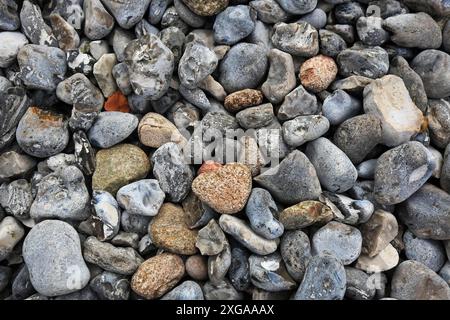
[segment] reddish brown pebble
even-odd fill
[[[252,185],[252,177],[250,169],[247,165],[236,163],[230,163],[217,170],[204,173],[200,175],[193,181],[192,190],[202,202],[204,202],[216,211],[222,214],[234,214],[242,210],[245,206],[251,191]]]
[[[109,97],[106,102],[104,107],[106,111],[113,111],[124,112],[129,113],[130,111],[128,101],[126,96],[121,93],[123,92],[117,91]]]
[[[199,169],[197,175],[199,175],[203,173],[209,172],[217,170],[222,167],[222,164],[215,162],[211,160],[206,160]]]
[[[208,279],[208,274],[207,259],[204,257],[200,255],[193,255],[195,256],[190,256],[186,261],[186,273],[193,279],[199,281],[204,281]]]
[[[319,55],[308,60],[303,63],[300,69],[300,80],[302,84],[306,89],[316,93],[326,90],[335,79],[338,72],[338,68],[335,62],[332,58],[323,55]]]
[[[263,93],[258,90],[249,89],[245,89],[240,91],[232,93],[233,94],[228,95],[225,99],[224,105],[227,110],[231,112],[238,112],[248,107],[255,106],[262,104],[263,100]]]
[[[147,260],[141,264],[136,272],[133,276],[131,282],[131,287],[134,292],[147,299],[155,299],[160,297],[174,287],[181,279],[184,275],[185,271],[183,260],[177,255],[168,253],[163,253]]]

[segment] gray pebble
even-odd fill
[[[119,25],[123,28],[128,29],[132,27],[141,20],[146,12],[150,2],[150,0],[138,0],[130,2],[122,2],[114,0],[103,0],[103,3],[108,10],[112,13]]]
[[[174,54],[175,64],[178,64],[183,54],[183,48],[185,47],[185,43],[186,37],[182,30],[175,26],[171,26],[160,31],[159,36],[161,40],[172,52]]]
[[[442,245],[439,241],[426,239],[421,239],[415,236],[414,234],[407,230],[403,236],[403,242],[405,246],[405,253],[406,257],[410,260],[414,260],[420,262],[435,272],[438,272],[443,266],[447,259],[444,249]]]
[[[283,236],[281,240],[280,247],[280,252],[288,272],[292,278],[296,281],[300,283],[302,280],[306,270],[307,265],[311,256],[311,249],[310,242],[308,237],[303,231],[299,230],[293,231],[287,231]]]
[[[129,71],[127,65],[124,63],[119,63],[114,66],[112,70],[112,74],[120,91],[125,95],[127,95],[131,94],[133,90],[130,82]]]
[[[149,6],[149,21],[152,25],[156,25],[160,23],[163,15],[166,10],[170,4],[171,4],[172,0],[152,0]]]
[[[355,29],[353,25],[344,24],[340,24],[330,25],[330,24],[325,27],[325,29],[333,32],[337,34],[344,39],[346,43],[350,45],[351,44],[355,43],[355,38],[356,34],[355,33]]]
[[[229,277],[232,285],[239,291],[245,291],[249,289],[251,285],[249,265],[249,253],[244,249],[237,247],[232,249],[231,264],[229,270]]]
[[[272,40],[275,47],[283,51],[291,54],[295,56],[306,57],[311,57],[317,55],[319,51],[319,36],[317,30],[307,22],[299,21],[300,22],[287,24],[282,22],[276,24],[273,31]]]
[[[23,32],[27,37],[32,44],[38,45],[56,47],[58,46],[58,42],[52,31],[51,27],[46,24],[43,18],[41,9],[38,5],[28,0],[25,0],[22,5],[22,8],[20,12],[21,27]]]
[[[206,226],[199,230],[196,242],[196,246],[200,251],[202,255],[212,256],[220,254],[228,244],[225,235],[222,230],[214,219],[211,219]]]
[[[346,3],[341,3],[335,6],[334,11],[334,16],[336,20],[337,23],[342,24],[354,24],[360,17],[364,16],[363,8],[362,7],[360,3],[356,2],[351,2],[347,1]]]
[[[120,231],[119,232],[111,241],[111,244],[121,247],[131,247],[134,249],[138,249],[139,245],[140,238],[138,234]]]
[[[0,239],[2,239],[0,246],[0,262],[7,258],[12,253],[14,248],[17,244],[24,237],[25,231],[22,225],[15,217],[7,216],[0,221]]]
[[[450,142],[450,102],[443,99],[437,100],[431,100],[430,98],[428,105],[427,114],[428,124],[431,141],[434,145],[440,148],[445,149]]]
[[[88,136],[91,143],[94,147],[107,149],[125,140],[137,127],[139,122],[137,117],[129,113],[117,112],[101,112],[98,116],[95,122],[88,132]]]
[[[204,25],[206,21],[204,17],[198,15],[192,11],[190,10],[188,6],[184,4],[182,0],[174,0],[174,5],[177,12],[181,19],[187,24],[193,28],[200,28]]]
[[[383,44],[389,40],[390,36],[388,32],[384,30],[382,25],[383,23],[383,19],[379,17],[370,16],[372,17],[361,17],[357,20],[356,27],[357,32],[358,36],[365,45],[372,46],[379,46]]]
[[[18,4],[13,0],[2,0],[0,3],[0,29],[5,30],[12,31],[17,30],[20,26],[20,21],[18,11]]]
[[[450,261],[447,261],[444,265],[439,272],[439,276],[447,282],[447,284],[450,284]]]
[[[218,283],[206,282],[203,286],[203,291],[205,300],[241,300],[243,297],[242,293],[239,292],[234,288],[230,282],[225,280]]]
[[[360,163],[357,167],[358,177],[360,179],[364,179],[373,180],[374,178],[376,165],[377,163],[377,159],[371,159]]]
[[[257,17],[256,11],[251,7],[243,5],[239,5],[235,6],[230,6],[216,16],[213,28],[215,41],[219,44],[231,45],[235,44],[252,33],[255,27],[255,21]]]
[[[320,44],[320,52],[321,54],[335,58],[341,51],[347,49],[347,45],[345,41],[341,36],[334,32],[324,29],[319,30]]]
[[[113,28],[115,23],[114,19],[108,12],[104,7],[100,0],[85,0],[83,6],[85,17],[84,33],[89,39],[94,40],[98,40],[104,38],[109,35]]]
[[[250,7],[254,9],[257,13],[258,19],[264,23],[273,24],[286,21],[289,17],[289,14],[274,0],[254,0],[249,3]]]
[[[7,213],[12,215],[20,219],[25,219],[29,217],[29,212],[31,205],[33,201],[33,197],[31,187],[27,180],[21,179],[19,180],[15,180],[8,184],[6,183],[0,186],[0,204]]]
[[[225,239],[224,248],[219,254],[208,257],[208,275],[210,282],[215,283],[219,283],[224,280],[228,272],[229,268],[231,264],[231,249],[227,241]]]
[[[100,191],[94,190],[92,197],[92,203],[94,210],[94,214],[91,218],[93,222],[94,233],[97,238],[101,241],[111,240],[115,236],[118,234],[120,226],[120,213],[117,202],[113,196],[109,193],[105,191]]]
[[[312,115],[310,116],[299,116],[292,120],[284,122],[282,128],[284,141],[290,146],[294,147],[298,147],[310,141],[316,140],[322,136],[327,133],[330,127],[330,122],[326,117],[319,115]]]
[[[346,267],[345,270],[346,274],[347,286],[345,296],[350,299],[355,300],[372,300],[376,293],[376,289],[371,283],[369,275],[362,271],[351,267]]]
[[[122,275],[116,274],[111,272],[105,271],[93,278],[90,283],[90,288],[97,294],[100,299],[105,300],[128,300],[130,292],[130,284],[128,279]]]
[[[261,289],[271,292],[285,291],[293,289],[296,287],[296,283],[289,275],[279,253],[274,253],[266,256],[251,255],[249,258],[250,274],[252,284]]]
[[[179,29],[185,34],[187,34],[189,30],[189,26],[182,20],[174,6],[170,6],[164,13],[161,20],[161,26],[163,29],[171,27],[175,27]]]
[[[295,15],[299,15],[308,13],[312,11],[316,8],[317,4],[317,0],[299,0],[301,1],[293,0],[277,0],[277,1],[283,9],[290,13]]]
[[[318,8],[316,8],[311,12],[305,15],[300,18],[300,21],[304,21],[310,24],[315,28],[319,30],[320,29],[324,27],[327,23],[327,15],[322,9]],[[281,21],[283,20],[278,20]]]
[[[204,300],[202,289],[198,283],[193,281],[187,280],[182,283],[164,295],[160,300],[174,300],[178,301],[185,300]]]
[[[351,118],[359,114],[362,110],[362,106],[361,102],[357,99],[351,96],[342,90],[336,90],[331,95],[327,97],[323,103],[322,110],[324,116],[329,120],[331,125],[338,125],[346,120]]]
[[[387,52],[380,47],[364,47],[355,45],[351,48],[344,50],[336,56],[341,76],[348,77],[354,75],[363,76],[374,79],[379,78],[388,73],[389,69],[389,57]]]
[[[126,210],[130,214],[148,216],[156,216],[165,198],[165,194],[161,189],[157,180],[151,179],[145,179],[132,183],[121,188],[117,193],[117,200],[120,206]]]
[[[265,104],[255,107],[251,107],[241,111],[236,114],[236,118],[240,125],[242,127],[246,129],[254,129],[264,127],[270,124],[275,117],[272,104],[268,103],[269,104]]]
[[[96,166],[95,157],[95,152],[90,143],[84,131],[79,131],[75,132],[73,136],[75,161],[78,167],[82,170],[84,174],[89,176],[93,174],[95,170],[95,164]]]
[[[11,291],[13,299],[24,299],[30,296],[36,292],[32,284],[30,279],[30,275],[26,264],[23,264],[19,271],[13,280],[12,279]]]
[[[300,116],[314,115],[320,113],[320,107],[318,103],[315,95],[310,93],[301,85],[286,95],[284,101],[280,107],[278,111],[278,119],[283,121],[293,119]]]
[[[28,40],[22,33],[18,32],[0,32],[0,43],[2,43],[2,47],[0,49],[0,68],[6,68],[12,65],[15,61],[17,57],[18,52],[24,45],[28,44]]]
[[[212,107],[210,100],[209,100],[204,91],[198,88],[190,89],[186,87],[182,84],[179,88],[179,92],[183,98],[187,101],[200,109],[204,112],[206,112],[211,111]]]

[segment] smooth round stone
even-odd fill
[[[109,148],[121,142],[130,136],[138,126],[138,118],[134,115],[128,113],[118,112],[102,112],[98,115],[97,119],[89,131],[88,134],[89,139],[93,146],[99,148]]]
[[[162,253],[164,254],[157,255],[147,260],[141,264],[136,272],[133,276],[131,282],[131,287],[134,292],[147,299],[155,299],[160,297],[176,286],[176,285],[181,279],[185,273],[185,269],[183,261],[179,256],[169,253]]]
[[[118,234],[120,226],[120,211],[117,202],[113,196],[107,192],[101,191],[94,191],[93,193],[92,204],[94,208],[94,215],[91,217],[93,222],[94,232],[95,236],[101,241],[111,240],[115,236]]]
[[[145,115],[141,120],[139,124],[138,129],[139,139],[141,143],[147,146],[154,148],[158,148],[165,144],[169,142],[173,142],[178,144],[185,141],[184,137],[182,136],[175,125],[163,116],[156,113],[150,112]]]
[[[256,11],[251,7],[243,5],[238,5],[236,6],[230,6],[217,15],[213,26],[215,42],[219,44],[231,45],[235,44],[252,33],[255,28],[255,22],[257,15]]]
[[[4,260],[10,255],[14,248],[17,244],[23,238],[25,231],[22,225],[18,220],[13,217],[7,216],[0,221],[0,261]]]
[[[107,11],[100,0],[85,0],[83,3],[83,8],[85,16],[84,34],[91,40],[98,40],[103,38],[110,34],[114,26],[115,22],[114,18]]]
[[[178,300],[176,301],[185,300],[191,300],[189,301],[198,300],[204,300],[202,289],[199,284],[193,281],[187,280],[170,291],[163,296],[160,300]]]
[[[329,86],[335,79],[338,72],[338,68],[335,62],[332,58],[323,55],[319,55],[307,60],[301,65],[300,70],[300,80],[302,84],[306,89],[315,93],[321,92],[327,89]]]
[[[249,259],[249,253],[245,249],[238,247],[232,248],[231,257],[231,264],[229,270],[229,278],[231,282],[235,289],[240,291],[244,291],[248,290],[251,286]]]
[[[161,189],[157,180],[151,179],[144,179],[130,184],[120,188],[117,194],[117,200],[120,206],[126,210],[130,214],[146,216],[153,216],[157,215],[159,210],[165,199],[165,194]]]
[[[390,37],[391,41],[400,46],[405,47],[410,47],[422,49],[438,49],[442,43],[442,33],[441,29],[436,21],[426,13],[422,12],[419,13],[403,14],[390,17],[383,21],[383,28],[392,33]]]
[[[80,290],[86,286],[90,278],[90,273],[83,259],[81,251],[80,239],[75,229],[65,222],[54,220],[48,220],[40,223],[33,227],[26,237],[23,246],[23,256],[29,271],[32,285],[40,294],[50,297],[67,294]]]
[[[427,115],[429,131],[431,140],[434,145],[440,148],[445,149],[450,142],[450,103],[443,99],[439,100],[431,100],[430,98],[428,106]]]
[[[347,44],[341,36],[334,32],[323,29],[319,29],[320,45],[320,53],[327,56],[334,58],[343,50],[347,49]]]
[[[220,227],[213,218],[206,226],[199,230],[196,242],[196,246],[200,251],[202,255],[206,255],[211,256],[220,254],[224,249],[225,245],[227,245],[227,240],[224,233]]]
[[[347,120],[340,125],[335,132],[334,135],[333,141],[337,147],[343,151],[350,159],[355,164],[360,164],[367,156],[378,144],[382,142],[382,125],[380,120],[377,116],[364,114],[359,116],[353,117]]]
[[[285,291],[293,289],[296,287],[296,283],[287,272],[286,268],[279,253],[275,253],[265,256],[250,255],[249,259],[250,273],[252,284],[261,289],[271,292]]]
[[[223,214],[219,220],[219,224],[223,231],[231,235],[244,246],[252,252],[259,255],[265,255],[270,254],[276,251],[278,245],[278,241],[274,240],[268,240],[258,235],[249,227],[245,221],[229,215]]]
[[[362,237],[360,231],[354,227],[333,221],[324,226],[315,233],[312,239],[312,251],[314,255],[331,254],[341,260],[344,265],[348,265],[355,261],[361,253],[362,241]]]
[[[153,165],[153,174],[158,181],[161,188],[167,196],[168,200],[177,203],[183,200],[189,193],[194,176],[191,168],[187,163],[182,152],[175,143],[167,143],[156,150],[151,158]]]
[[[433,271],[421,263],[410,260],[400,264],[396,270],[392,279],[391,292],[391,297],[401,300],[446,300],[450,299],[450,289],[446,282]]]
[[[364,47],[355,45],[354,47],[344,50],[337,55],[337,63],[339,67],[339,71],[342,76],[347,77],[354,75],[367,77],[373,79],[379,78],[387,74],[389,69],[389,57],[387,52],[380,47]]]
[[[147,99],[154,100],[160,99],[169,89],[170,82],[174,68],[174,56],[171,50],[165,46],[156,35],[148,34],[138,39],[131,41],[126,47],[124,53],[124,58],[130,73],[130,82],[133,88],[135,94],[142,96]]]
[[[53,219],[71,220],[78,221],[87,219],[89,215],[87,208],[90,197],[85,182],[83,174],[76,166],[69,166],[46,176],[39,182],[36,197],[30,209],[30,216],[34,219],[38,220]]]
[[[432,156],[430,152],[420,142],[409,142],[396,148],[390,150],[385,153],[378,159],[375,171],[375,177],[374,192],[375,198],[379,203],[388,205],[397,204],[407,199],[426,183],[431,176],[434,170]]]
[[[255,232],[269,240],[278,238],[284,233],[284,227],[275,217],[278,213],[278,209],[271,195],[267,190],[259,188],[254,188],[250,196],[246,206],[246,214],[249,219],[251,227]]]
[[[316,8],[317,4],[317,0],[299,0],[301,1],[293,0],[277,0],[277,1],[284,10],[291,14],[298,15],[300,15],[308,13],[312,11]]]
[[[358,19],[356,23],[356,28],[358,36],[364,44],[371,46],[379,46],[383,44],[388,41],[390,36],[388,32],[383,29],[383,19],[379,17],[372,16],[366,17],[363,16]]]
[[[357,173],[356,169],[348,157],[342,151],[326,138],[320,138],[309,143],[306,150],[306,154],[316,169],[317,174],[322,186],[332,192],[336,192],[341,193],[346,191],[353,187],[357,179]]]
[[[405,253],[406,257],[410,260],[414,260],[420,262],[435,272],[438,272],[443,266],[447,259],[444,249],[442,245],[439,241],[426,239],[422,239],[418,238],[413,234],[409,231],[406,231],[403,236],[403,240],[405,247]]]
[[[292,120],[283,123],[282,129],[284,141],[290,146],[295,147],[299,147],[307,142],[315,140],[319,138],[329,131],[330,125],[328,119],[323,116],[319,115],[311,115],[309,116],[299,116]]]
[[[334,216],[332,210],[326,205],[321,202],[317,201],[304,201],[292,206],[287,208],[282,211],[279,216],[279,220],[287,230],[293,230],[302,229],[315,224],[321,224],[326,223],[332,220]]]
[[[232,163],[224,166],[216,171],[204,173],[195,178],[192,184],[192,189],[202,202],[204,202],[217,212],[224,214],[235,214],[243,209],[250,195],[252,184],[252,178],[250,170],[246,165],[236,163]]]
[[[314,57],[319,51],[319,38],[317,30],[307,22],[299,21],[299,22],[287,24],[283,22],[277,23],[274,27],[271,39],[274,46],[279,49],[294,56],[307,57]]]
[[[376,293],[376,289],[371,283],[369,275],[362,271],[351,267],[345,267],[347,286],[345,296],[352,300],[372,300]]]
[[[92,236],[86,239],[83,244],[83,256],[86,261],[99,267],[107,271],[123,275],[132,275],[142,263],[143,259],[134,249],[129,247],[125,248],[116,247],[109,243],[100,241]]]
[[[207,262],[206,258],[200,255],[193,255],[188,258],[185,263],[186,271],[187,275],[188,275],[193,279],[197,281],[203,281],[208,279],[208,271]]]
[[[304,21],[310,24],[315,28],[319,30],[323,28],[327,23],[327,14],[322,9],[318,8],[316,8],[311,12],[305,15],[300,18],[301,21]],[[283,20],[278,20],[281,21]]]
[[[93,278],[90,283],[90,286],[100,299],[105,300],[128,300],[130,292],[130,284],[127,278],[122,275],[117,274],[110,272],[105,271]]]
[[[437,50],[425,50],[418,54],[411,63],[411,66],[416,73],[422,78],[423,82],[428,98],[439,99],[450,96],[450,55],[444,52]]]
[[[377,273],[386,271],[390,270],[394,268],[398,265],[399,261],[399,255],[397,250],[390,244],[377,255],[373,257],[367,256],[369,255],[361,254],[357,261],[355,265],[356,268],[364,271],[368,273]]]
[[[269,104],[264,104],[259,106],[251,107],[241,111],[236,114],[236,118],[240,125],[242,127],[246,129],[254,129],[264,127],[270,124],[275,117],[272,103],[267,103]]]
[[[264,97],[261,91],[256,90],[252,89],[243,89],[245,90],[238,91],[226,96],[224,103],[226,109],[231,112],[238,112],[245,108],[260,105],[262,104]]]
[[[220,64],[220,73],[219,80],[226,92],[231,93],[245,89],[255,89],[261,82],[266,74],[266,71],[268,67],[268,60],[265,49],[259,45],[248,43],[240,43],[232,47]]]
[[[5,31],[7,32],[0,32],[0,44],[1,42],[0,49],[0,67],[3,68],[9,67],[16,60],[18,52],[24,45],[28,44],[28,40],[22,33],[18,32],[11,32]]]
[[[228,272],[229,268],[231,264],[231,249],[227,241],[222,251],[217,255],[209,256],[208,261],[208,276],[210,281],[214,283],[218,283],[224,280]]]
[[[290,276],[297,282],[301,282],[305,273],[307,265],[311,256],[311,249],[310,242],[308,237],[305,233],[300,230],[294,231],[289,231],[284,234],[281,240],[280,247],[280,252],[284,262],[287,270]]]
[[[276,200],[284,204],[293,205],[305,200],[317,199],[322,191],[316,171],[310,161],[302,152],[295,150],[284,159],[280,163],[277,167],[268,170],[254,178],[256,182],[269,191]]]
[[[336,90],[329,96],[325,99],[322,108],[323,115],[328,119],[331,125],[338,125],[349,119],[350,119],[356,116],[361,112],[362,108],[361,102],[357,99],[351,96],[342,90]]]
[[[114,0],[103,0],[103,3],[107,9],[111,12],[120,26],[125,29],[129,29],[139,22],[142,19],[146,12],[150,2],[150,0],[138,0],[131,2],[122,2]]]
[[[378,116],[382,123],[383,144],[390,146],[397,146],[410,140],[415,135],[420,132],[424,119],[422,112],[417,107],[412,100],[408,91],[402,79],[394,75],[389,75],[374,81],[364,88],[364,110],[366,114],[372,114]]]
[[[295,300],[343,300],[346,290],[346,277],[345,268],[339,260],[332,256],[328,255],[322,256],[315,256],[310,259],[303,279],[294,297]]]
[[[16,138],[19,145],[25,152],[35,157],[44,158],[60,153],[67,146],[69,139],[68,125],[62,115],[34,107],[30,107],[23,116],[18,125],[16,133]]]
[[[382,251],[397,237],[399,230],[398,223],[394,215],[386,211],[380,210],[376,210],[367,222],[361,225],[360,229],[363,238],[362,249],[362,253],[370,257],[374,257]]]
[[[133,182],[145,178],[150,170],[150,162],[146,154],[139,148],[133,145],[127,144],[121,144],[108,149],[100,150],[96,155],[96,168],[92,180],[92,185],[94,190],[100,190],[107,191],[114,195],[115,195],[120,188]],[[124,154],[126,154],[127,158],[124,158]]]
[[[256,11],[259,20],[265,23],[270,24],[274,24],[278,22],[285,21],[287,20],[289,16],[287,12],[283,10],[281,6],[274,0],[258,0],[254,1],[250,1],[249,5]]]
[[[198,231],[196,230],[191,230],[188,225],[185,213],[181,206],[170,203],[164,203],[162,206],[157,216],[153,218],[149,226],[149,233],[153,242],[157,247],[162,248],[171,252],[184,255],[192,255],[197,253],[196,242]]]
[[[228,6],[229,0],[182,0],[193,12],[201,16],[211,16],[215,15],[220,12]]]
[[[293,119],[299,116],[314,115],[320,113],[320,107],[317,101],[317,97],[313,94],[309,93],[302,85],[300,85],[286,96],[283,103],[278,110],[277,118],[283,121]]]
[[[216,283],[209,281],[204,284],[203,289],[205,300],[243,300],[243,294],[235,289],[229,281],[223,279],[223,281]]]

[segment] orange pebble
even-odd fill
[[[106,102],[104,107],[106,111],[113,111],[126,112],[126,113],[130,112],[129,103],[128,105],[127,96],[123,95],[121,91],[117,91],[109,97]]]
[[[198,175],[202,174],[203,173],[215,171],[222,167],[222,164],[215,162],[211,160],[206,160],[201,166],[198,171]]]

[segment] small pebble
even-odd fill
[[[266,256],[259,256],[253,255],[249,257],[250,275],[252,284],[259,288],[272,292],[284,291],[294,289],[297,285],[287,272],[286,268],[279,253],[274,253]]]
[[[280,247],[280,252],[284,262],[287,270],[291,277],[296,281],[300,283],[302,280],[306,270],[310,258],[311,260],[311,248],[309,239],[307,235],[303,232],[299,230],[294,231],[289,231],[284,234],[281,240]]]
[[[160,186],[157,180],[151,179],[144,179],[125,186],[119,189],[117,193],[117,203],[130,214],[146,216],[156,216],[164,201],[165,195]]]
[[[334,216],[332,211],[329,207],[322,203],[318,201],[304,201],[292,206],[285,209],[281,212],[279,217],[280,221],[287,230],[293,230],[302,229],[315,224],[321,224],[326,223],[332,220]]]

